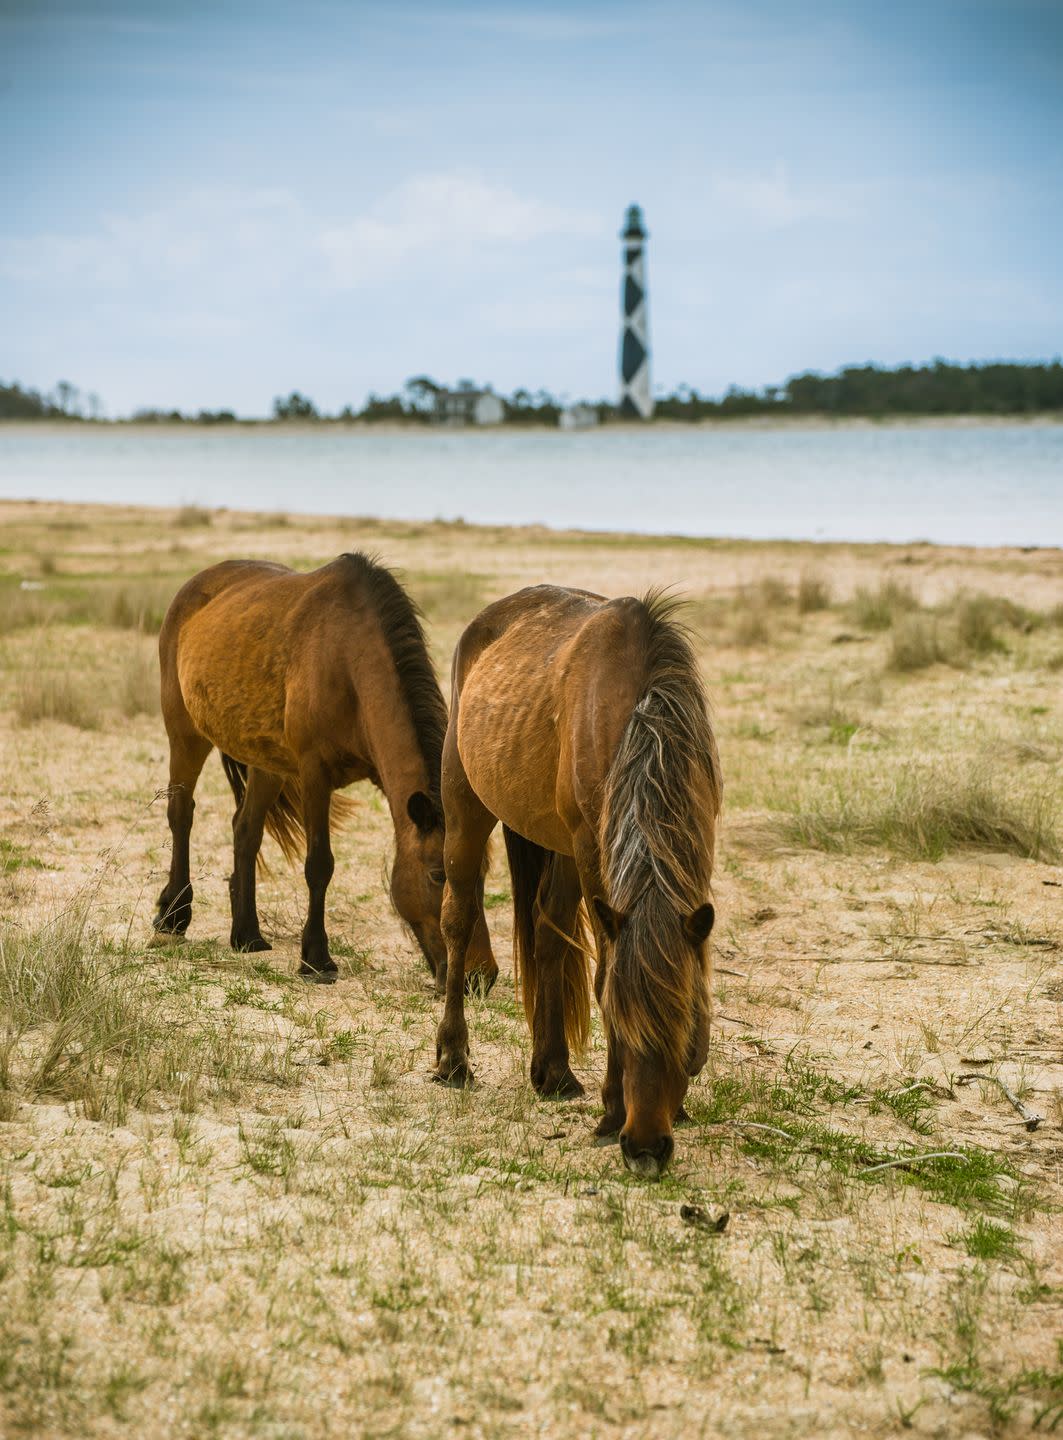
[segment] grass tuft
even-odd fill
[[[211,510],[195,505],[185,505],[178,510],[175,519],[175,524],[180,528],[198,528],[212,525],[213,517]]]
[[[15,680],[15,714],[19,725],[28,726],[44,720],[68,724],[83,730],[97,730],[101,723],[101,709],[97,698],[86,685],[67,672],[35,666],[18,673]]]
[[[854,771],[853,767],[792,791],[779,827],[783,838],[790,843],[830,852],[850,852],[870,848],[883,848],[910,858],[935,860],[958,848],[1011,853],[1026,858],[1055,861],[1061,854],[1058,811],[1054,796],[1044,790],[1020,792],[984,761],[965,767],[914,765],[891,773]]]
[[[1018,1252],[1018,1240],[1012,1228],[978,1216],[967,1231],[949,1236],[951,1243],[962,1246],[971,1257],[978,1260],[1004,1260],[1014,1258]]]
[[[921,607],[909,585],[891,578],[884,578],[875,589],[860,587],[856,591],[850,605],[853,620],[862,628],[871,631],[890,629],[902,615],[907,615]]]
[[[810,571],[805,571],[800,575],[797,592],[797,606],[799,613],[803,614],[829,609],[832,602],[831,590],[828,581],[822,576]]]
[[[910,615],[902,618],[893,632],[887,666],[892,671],[902,673],[924,669],[938,663],[957,663],[956,647],[949,645],[940,623],[935,617],[924,615]]]

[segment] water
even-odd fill
[[[1063,425],[1005,425],[605,430],[578,433],[292,430],[257,429],[0,427],[0,497],[170,505],[190,503],[244,509],[419,519],[462,517],[468,521],[728,537],[1063,546]]]

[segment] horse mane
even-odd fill
[[[685,627],[675,619],[680,600],[653,589],[639,603],[645,646],[645,681],[606,777],[600,839],[609,904],[625,918],[613,949],[603,999],[622,1042],[637,1053],[654,1053],[678,1070],[687,1063],[702,970],[683,923],[706,900],[711,879],[714,832],[722,798],[722,775],[699,667]]]
[[[369,599],[395,666],[402,694],[409,710],[417,739],[427,769],[431,798],[439,803],[442,753],[448,720],[447,709],[428,650],[422,612],[394,573],[375,557],[361,552],[350,552],[341,557],[347,564],[349,573]]]

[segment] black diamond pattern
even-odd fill
[[[630,383],[646,359],[646,350],[630,328],[625,327],[623,339],[621,359],[621,373],[625,383]]]
[[[644,293],[640,286],[628,275],[625,279],[624,298],[624,312],[626,316],[632,316],[644,297]]]

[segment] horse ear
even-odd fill
[[[685,918],[684,927],[688,938],[693,946],[699,946],[706,941],[713,928],[715,917],[714,906],[710,903],[706,903]]]
[[[421,832],[426,834],[439,827],[441,823],[441,818],[438,806],[434,803],[430,796],[424,792],[419,791],[413,793],[410,797],[407,804],[407,812],[411,820]]]
[[[627,922],[627,916],[614,910],[602,897],[595,896],[592,903],[596,914],[607,936],[611,941],[615,942]]]

